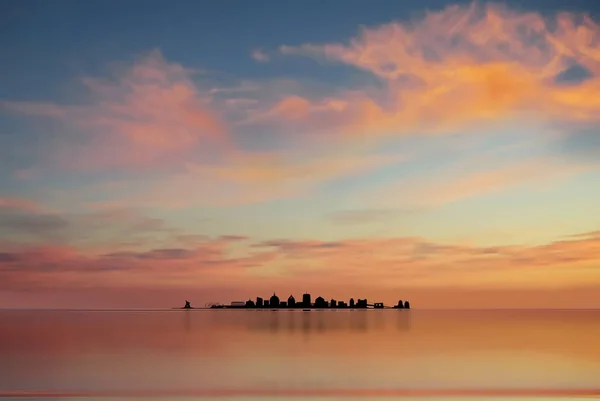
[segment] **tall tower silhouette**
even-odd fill
[[[309,293],[305,293],[303,294],[302,303],[304,307],[311,307],[311,296]]]

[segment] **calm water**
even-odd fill
[[[396,310],[340,311],[271,311],[219,310],[175,311],[0,311],[0,395],[11,398],[24,393],[46,398],[79,397],[173,397],[257,399],[268,397],[281,398],[339,399],[355,396],[366,399],[388,396],[417,398],[421,396],[462,399],[465,395],[511,397],[525,396],[564,397],[600,393],[600,311],[400,311]]]

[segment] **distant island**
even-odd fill
[[[302,301],[296,302],[295,298],[291,294],[286,301],[281,301],[279,297],[274,293],[269,299],[264,299],[258,296],[254,302],[251,298],[247,301],[232,301],[229,305],[225,305],[218,303],[209,303],[204,308],[217,309],[229,309],[233,308],[238,309],[302,309],[306,310],[317,309],[393,309],[410,309],[410,302],[399,300],[397,304],[393,306],[386,306],[383,302],[368,303],[367,299],[357,299],[355,303],[354,298],[350,298],[348,304],[344,301],[338,301],[334,299],[327,301],[321,296],[318,297],[312,302],[311,294],[307,293],[303,294]],[[180,309],[199,309],[192,307],[190,302],[186,300],[185,306]]]

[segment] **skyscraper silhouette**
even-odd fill
[[[311,307],[311,296],[309,293],[305,293],[304,295],[303,293],[303,302],[302,300],[303,307]]]

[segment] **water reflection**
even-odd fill
[[[138,389],[164,391],[209,389],[301,389],[305,388],[358,389],[392,389],[503,388],[563,389],[594,388],[600,375],[600,312],[590,311],[375,311],[193,311],[127,312],[0,311],[0,394],[9,390],[67,390]]]
[[[235,327],[252,331],[263,331],[275,334],[286,332],[292,334],[298,332],[306,334],[322,334],[334,332],[364,332],[384,330],[395,321],[397,330],[402,331],[410,331],[411,311],[367,311],[363,310],[351,311],[312,311],[308,312],[296,311],[245,311],[214,311],[210,319],[213,325],[223,327]]]
[[[183,314],[184,316],[184,327],[187,333],[191,331],[191,317],[190,313],[184,313],[186,312],[185,310]]]

